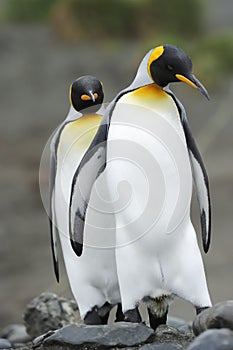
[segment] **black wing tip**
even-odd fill
[[[77,242],[72,239],[70,239],[71,244],[72,248],[77,256],[80,257],[81,257],[83,250],[83,244]]]
[[[204,241],[203,245],[203,249],[206,255],[208,253],[210,246],[210,242],[205,243]]]
[[[52,253],[53,263],[54,271],[57,283],[59,283],[60,279],[59,278],[59,265],[58,261],[56,257],[56,254],[54,246],[53,237],[53,231],[52,233],[53,228],[51,227],[53,227],[53,223],[51,218],[49,217],[50,234],[51,240],[51,245]]]
[[[54,251],[53,254],[53,261],[54,271],[57,283],[59,283],[60,279],[59,278],[59,265],[58,261],[55,256]]]
[[[204,210],[202,210],[201,217],[201,223],[202,233],[203,249],[206,254],[208,253],[210,246],[210,238],[211,234],[210,225],[210,220],[209,223],[209,229],[207,233],[206,224],[206,215]]]
[[[54,265],[54,269],[57,283],[61,282],[60,281],[59,274],[59,268],[58,263]]]

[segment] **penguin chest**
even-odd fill
[[[102,116],[94,114],[88,114],[74,121],[67,123],[64,127],[60,135],[59,141],[57,149],[57,154],[58,170],[62,169],[64,172],[68,168],[76,167],[80,162],[83,156],[90,145],[93,139],[100,124]]]
[[[59,222],[59,229],[64,232],[68,232],[68,215],[72,181],[75,173],[75,172],[79,165],[81,160],[92,141],[95,135],[101,120],[101,116],[94,114],[93,115],[89,114],[66,124],[61,131],[57,148],[57,162],[55,186],[55,207],[57,219]]]
[[[122,96],[117,103],[113,111],[109,132],[107,152],[108,168],[108,181],[118,220],[119,227],[132,227],[133,236],[129,239],[136,239],[142,234],[156,228],[160,232],[165,231],[169,232],[175,228],[189,209],[192,189],[192,182],[191,171],[185,138],[178,111],[173,99],[165,92],[156,85],[152,84],[128,93]]]
[[[88,114],[80,118],[65,125],[60,135],[57,150],[57,172],[56,177],[58,181],[59,178],[60,185],[65,196],[65,197],[69,196],[72,180],[75,172],[86,151],[90,145],[93,139],[100,124],[102,116],[94,114]]]
[[[120,124],[128,123],[136,125],[155,134],[163,128],[164,135],[171,128],[173,128],[175,133],[185,142],[185,139],[183,129],[181,125],[179,112],[174,101],[171,96],[167,94],[164,90],[154,84],[152,84],[147,86],[139,88],[131,92],[124,94],[119,100],[112,115],[111,124],[114,123]],[[157,123],[161,124],[159,129]]]

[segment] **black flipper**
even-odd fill
[[[70,200],[69,211],[69,229],[71,244],[73,249],[77,256],[81,257],[83,249],[83,236],[86,213],[93,186],[96,180],[104,170],[106,166],[107,139],[110,122],[113,111],[118,100],[126,93],[135,90],[133,89],[129,90],[125,90],[119,93],[113,101],[109,104],[96,134],[89,148],[83,157],[74,175],[72,183]]]
[[[51,246],[53,261],[54,270],[57,282],[59,282],[59,266],[57,250],[57,243],[58,231],[57,229],[55,216],[54,209],[54,198],[53,194],[55,181],[56,171],[56,162],[55,151],[53,147],[51,147],[50,158],[50,169],[49,190],[49,218],[50,232]]]
[[[65,120],[56,130],[53,135],[50,145],[50,164],[49,187],[49,220],[50,232],[51,246],[53,261],[54,270],[57,282],[59,282],[59,265],[57,248],[58,234],[58,230],[56,220],[54,201],[54,190],[56,175],[57,161],[56,156],[57,148],[59,141],[61,133],[63,129],[67,123]]]
[[[72,183],[70,200],[69,211],[69,229],[71,244],[73,249],[77,256],[81,256],[83,249],[83,236],[86,213],[92,190],[94,184],[99,175],[103,172],[106,166],[106,144],[108,129],[108,124],[102,122],[89,148],[83,157],[74,175]]]
[[[190,161],[192,168],[192,172],[194,180],[199,207],[202,235],[203,248],[205,253],[207,253],[209,249],[211,237],[211,209],[210,194],[208,176],[201,156],[195,141],[193,137],[186,115],[183,105],[180,102],[173,94],[171,91],[167,92],[171,95],[175,102],[179,111],[184,132],[188,149]]]

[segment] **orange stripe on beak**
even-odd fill
[[[175,75],[177,79],[187,84],[196,89],[198,89],[198,87],[190,80],[182,75],[178,74]]]
[[[189,76],[191,77],[190,79],[182,75],[178,74],[177,74],[175,75],[177,79],[185,83],[194,88],[199,90],[208,100],[209,98],[209,97],[208,93],[206,89],[198,80],[193,74]]]

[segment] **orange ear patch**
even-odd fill
[[[91,100],[91,97],[88,95],[84,94],[82,95],[81,96],[81,100],[86,101]]]
[[[159,46],[155,48],[152,52],[150,56],[148,61],[148,65],[147,67],[149,75],[151,75],[150,72],[150,66],[152,62],[156,60],[162,55],[164,51],[164,47],[163,46]]]
[[[72,83],[69,88],[69,97],[70,105],[74,105],[72,103],[71,92],[72,94]]]
[[[81,95],[81,100],[86,101],[92,100],[92,97],[86,94],[82,94],[84,95]],[[94,93],[93,95],[95,99],[95,101],[98,97],[98,93]]]

